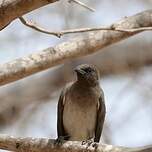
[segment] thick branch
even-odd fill
[[[89,32],[87,33],[89,34],[82,38],[78,38],[67,42],[62,43],[54,47],[44,50],[39,53],[30,55],[27,57],[25,57],[0,65],[0,85],[3,85],[12,82],[41,71],[62,63],[63,63],[67,60],[68,60],[88,55],[97,51],[107,46],[127,38],[136,34],[140,32],[139,31],[131,32],[105,31],[99,31],[97,32]],[[113,24],[112,27],[118,29],[132,29],[152,26],[152,10],[149,10],[135,15],[131,17],[125,18],[117,23]]]
[[[0,5],[0,30],[1,30],[7,26],[10,22],[19,17],[31,11],[41,7],[50,3],[52,3],[57,1],[59,0],[25,0],[27,1],[23,0],[1,0]]]
[[[148,146],[137,148],[130,148],[117,146],[107,145],[103,144],[105,145],[98,144],[95,146],[91,145],[91,146],[87,148],[86,145],[82,145],[82,142],[72,141],[65,142],[63,145],[59,146],[54,144],[55,140],[46,138],[17,138],[10,136],[4,135],[0,135],[0,149],[13,151],[18,152],[18,151],[27,152],[51,152],[89,152],[96,152],[94,151],[103,152],[151,152],[152,150],[152,146]]]

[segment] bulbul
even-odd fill
[[[92,138],[94,142],[99,142],[102,131],[105,118],[106,109],[104,99],[104,95],[102,90],[99,85],[99,73],[93,65],[83,64],[76,67],[75,71],[77,75],[77,79],[76,81],[69,84],[62,90],[58,103],[57,120],[57,130],[58,138],[62,137],[66,140],[77,141],[83,141],[92,140]]]

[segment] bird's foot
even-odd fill
[[[94,138],[82,141],[82,145],[86,145],[86,149],[87,148],[93,144],[94,144],[94,139],[92,139]]]
[[[61,146],[64,142],[65,141],[63,136],[58,137],[54,142],[54,145],[59,146]]]
[[[92,142],[92,147],[96,148],[95,149],[95,151],[98,147],[98,143],[94,142],[93,144]]]
[[[69,138],[68,134],[67,136],[60,136],[54,141],[54,145],[59,146],[60,146]]]

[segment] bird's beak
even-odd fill
[[[75,69],[74,71],[78,74],[84,75],[86,72],[84,70],[80,69]]]

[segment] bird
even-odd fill
[[[93,142],[99,142],[103,128],[103,126],[105,119],[106,109],[104,95],[103,91],[100,86],[99,83],[99,73],[97,69],[94,65],[86,64],[82,64],[77,66],[74,70],[76,72],[77,80],[66,85],[64,89],[62,91],[60,95],[57,107],[57,133],[58,139],[60,138],[65,140],[76,141],[84,141],[93,140]]]

